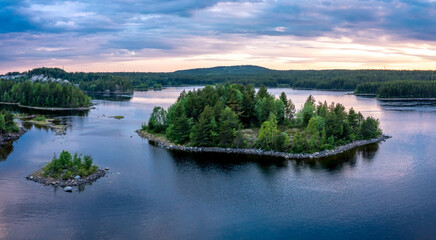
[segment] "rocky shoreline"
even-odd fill
[[[149,142],[157,146],[162,147],[169,150],[175,150],[189,152],[218,153],[241,154],[247,155],[266,156],[275,157],[279,157],[287,159],[310,159],[323,158],[332,156],[337,155],[355,148],[361,146],[384,141],[389,138],[392,137],[387,135],[382,134],[377,138],[366,140],[358,140],[351,143],[339,146],[332,150],[325,150],[320,152],[310,153],[290,153],[273,151],[269,151],[261,149],[251,149],[231,148],[209,147],[192,147],[174,144],[169,142],[164,138],[153,136],[152,134],[145,132],[141,130],[136,130],[137,134],[142,137],[148,139]]]
[[[49,177],[44,177],[42,173],[42,169],[41,169],[26,177],[26,179],[32,181],[46,185],[51,185],[55,187],[59,187],[66,188],[63,190],[67,191],[71,189],[72,190],[71,186],[79,186],[85,184],[89,184],[98,180],[99,178],[104,177],[109,169],[99,169],[94,173],[86,177],[80,178],[82,177],[77,176],[76,178],[72,179],[64,180],[60,179],[56,179]]]
[[[0,135],[0,145],[3,145],[11,141],[19,139],[22,135],[23,135],[28,131],[25,128],[21,127],[19,132],[12,132],[1,134]]]

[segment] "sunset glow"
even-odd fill
[[[37,67],[61,67],[68,71],[123,71],[164,72],[191,68],[250,64],[279,69],[436,69],[436,2],[428,0],[414,1],[376,1],[372,0],[364,1],[351,0],[339,1],[283,1],[279,0],[233,1],[194,1],[190,0],[146,1],[47,1],[38,0],[18,1],[7,0],[0,3],[0,18],[3,23],[0,27],[0,73],[28,70]]]

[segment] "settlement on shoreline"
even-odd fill
[[[91,107],[82,107],[68,108],[50,107],[44,107],[30,106],[22,105],[18,103],[2,102],[0,102],[0,104],[7,105],[15,105],[21,108],[33,109],[37,110],[56,111],[87,111],[91,109]]]
[[[254,155],[260,156],[281,157],[287,159],[310,159],[323,158],[332,156],[337,155],[342,153],[353,149],[357,147],[367,145],[384,141],[391,137],[391,136],[383,134],[376,138],[365,140],[357,140],[353,142],[337,147],[332,150],[325,150],[320,152],[310,153],[292,153],[273,151],[269,151],[261,149],[247,148],[248,149],[240,148],[231,148],[209,147],[193,147],[175,144],[171,143],[166,139],[162,137],[158,137],[147,132],[142,130],[136,130],[136,132],[140,137],[145,138],[151,143],[169,150],[175,150],[188,152],[219,153]]]

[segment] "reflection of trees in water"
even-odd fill
[[[436,101],[402,101],[398,100],[400,101],[378,101],[378,103],[383,110],[388,111],[402,111],[406,112],[406,111],[410,112],[417,111],[432,112],[436,111],[434,107],[436,106]]]
[[[47,126],[49,125],[44,125],[36,124],[29,122],[22,122],[23,127],[27,130],[29,130],[33,127],[39,130],[43,130],[46,132],[48,132],[51,128],[54,132],[56,130],[52,128],[54,127]],[[64,125],[68,127],[71,125],[68,125],[65,119],[54,119],[56,120],[52,122],[56,125]],[[65,130],[67,129],[66,127]]]
[[[283,158],[279,158],[260,156],[247,156],[235,154],[215,153],[190,153],[179,151],[169,151],[176,164],[181,167],[192,166],[192,165],[205,171],[215,169],[222,171],[236,171],[242,167],[251,164],[256,164],[263,174],[270,175],[292,166],[297,173],[306,169],[321,170],[335,173],[339,172],[345,167],[355,167],[360,156],[363,161],[369,161],[373,160],[379,148],[378,143],[362,146],[335,156],[326,158],[307,160],[284,160]]]
[[[6,144],[0,146],[0,161],[5,161],[10,154],[11,153],[12,153],[14,149],[13,142],[14,141],[12,141],[5,143]]]
[[[118,101],[129,101],[132,99],[133,95],[125,94],[116,94],[92,93],[88,93],[88,94],[92,99],[99,100]]]

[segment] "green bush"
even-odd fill
[[[99,169],[96,165],[93,165],[93,160],[91,156],[85,155],[82,160],[82,156],[76,153],[72,156],[68,151],[62,151],[58,158],[54,154],[52,161],[46,164],[43,169],[43,176],[50,176],[54,178],[58,178],[59,176],[64,180],[71,179],[78,175],[82,177],[85,177],[94,173]]]
[[[46,117],[42,115],[43,116],[38,116],[32,119],[35,121],[41,122],[45,122],[46,121]]]

